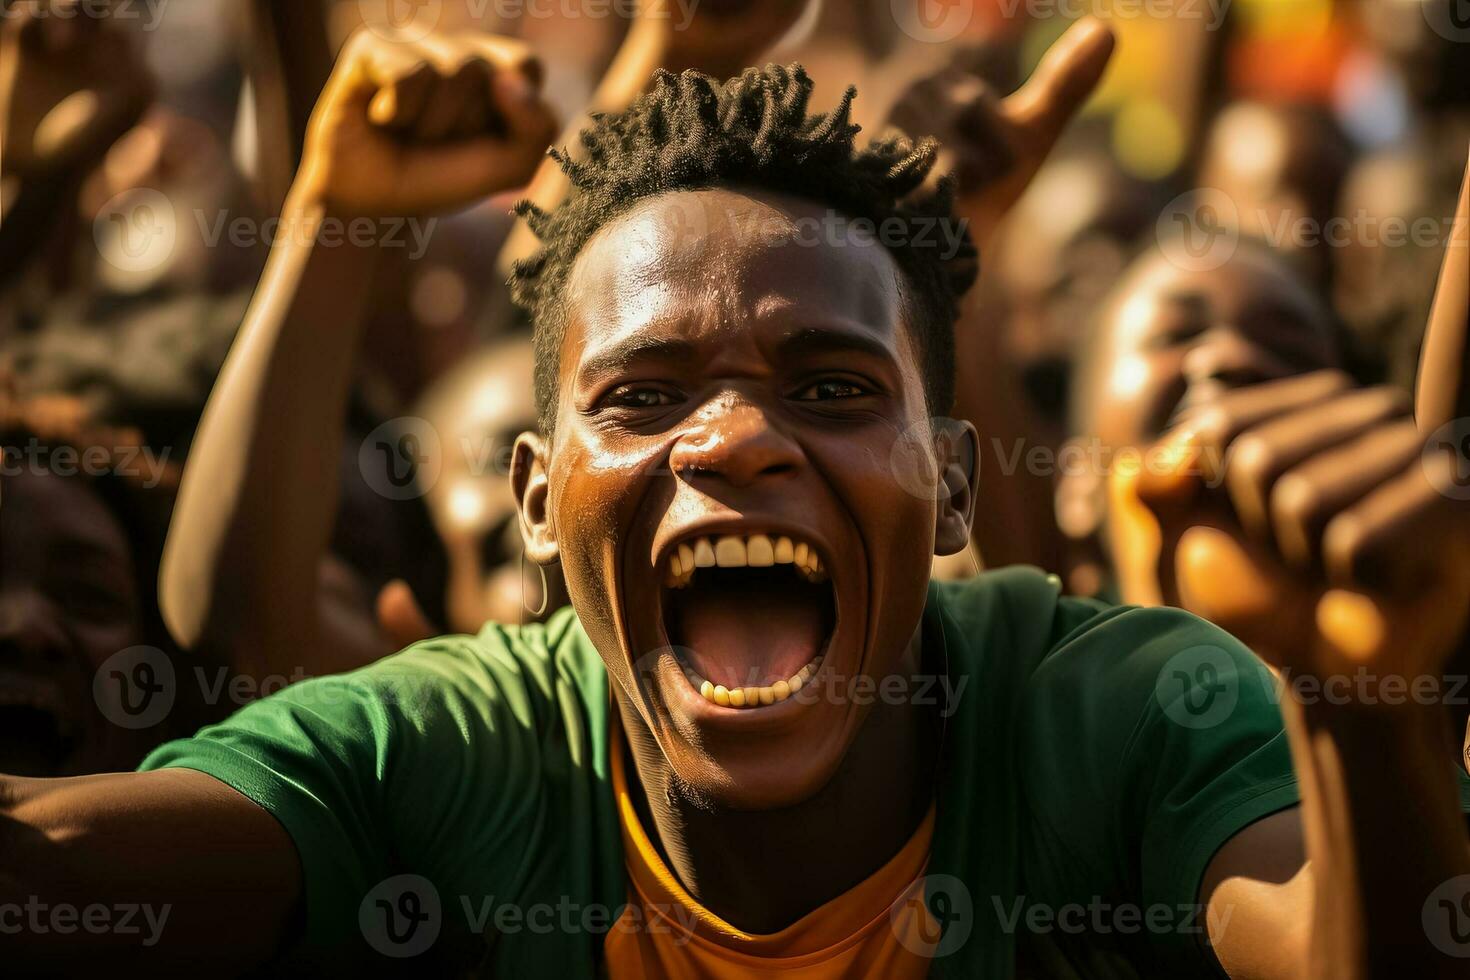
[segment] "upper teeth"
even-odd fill
[[[714,538],[706,537],[679,544],[669,555],[666,582],[670,587],[682,588],[690,583],[696,568],[713,567],[767,567],[779,564],[793,564],[804,578],[814,583],[826,580],[826,570],[816,550],[807,543],[784,536],[773,538],[764,534],[746,535],[725,535]]]

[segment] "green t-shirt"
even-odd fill
[[[930,907],[946,929],[931,976],[1009,977],[1024,946],[1024,961],[1054,976],[1211,975],[1196,892],[1211,855],[1243,827],[1298,800],[1270,672],[1224,632],[1179,610],[1118,607],[1060,596],[1056,579],[1031,569],[1011,567],[958,583],[932,583],[924,616],[922,649],[938,680],[908,686],[909,696],[933,698],[946,716],[928,886]],[[405,952],[404,965],[512,976],[593,976],[604,934],[626,901],[621,843],[609,780],[609,682],[598,655],[569,608],[543,626],[487,626],[476,636],[432,640],[350,674],[298,683],[189,738],[159,747],[142,768],[185,767],[212,774],[259,803],[278,819],[297,844],[304,875],[304,931],[291,957],[336,972]]]

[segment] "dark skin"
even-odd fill
[[[80,0],[6,2],[0,22],[0,179],[14,195],[0,224],[0,287],[5,285],[49,252],[37,244],[50,238],[58,253],[64,248],[63,217],[74,212],[79,183],[113,143],[138,121],[152,100],[154,86],[135,41],[114,17],[80,16]]]
[[[982,271],[1004,262],[1004,254],[991,255],[1001,222],[1036,175],[1069,121],[1089,98],[1103,76],[1116,44],[1112,31],[1096,18],[1082,18],[1052,47],[1024,86],[1004,99],[982,78],[951,69],[915,84],[893,109],[892,120],[914,136],[932,135],[940,142],[941,154],[933,176],[952,171],[958,179],[957,209],[981,255]],[[1017,362],[1005,331],[998,328],[996,309],[981,289],[968,296],[956,330],[957,400],[952,413],[978,427],[981,446],[1049,436],[1044,423],[1030,410],[1022,372],[1003,367]],[[982,488],[988,504],[977,516],[975,542],[987,567],[1026,562],[1053,569],[1061,564],[1061,548],[1047,501],[1051,483],[1044,477],[1020,469],[1001,481],[982,468]]]
[[[830,571],[840,617],[829,653],[832,662],[876,676],[908,665],[933,552],[964,547],[974,498],[974,473],[941,468],[942,494],[907,497],[883,453],[910,424],[928,417],[890,258],[858,247],[814,247],[804,256],[731,240],[718,215],[758,210],[772,223],[809,213],[810,204],[727,189],[656,198],[616,221],[582,254],[567,294],[572,314],[608,320],[571,324],[561,359],[560,427],[549,442],[527,434],[518,444],[513,477],[528,551],[535,560],[562,562],[574,602],[607,667],[631,728],[646,724],[660,758],[634,760],[644,787],[663,766],[719,810],[777,810],[811,800],[834,778],[884,784],[885,800],[927,804],[924,784],[894,787],[894,774],[842,773],[864,725],[880,718],[845,704],[786,702],[739,716],[708,702],[693,703],[663,659],[639,659],[660,646],[658,575],[673,532],[707,518],[789,523],[811,536]],[[1215,856],[1204,880],[1212,923],[1233,912],[1213,948],[1234,977],[1321,977],[1460,976],[1463,965],[1431,950],[1417,922],[1429,881],[1470,872],[1470,858],[1438,754],[1425,744],[1424,714],[1371,712],[1356,702],[1305,715],[1288,711],[1288,730],[1303,791],[1302,830],[1292,812],[1246,829]],[[276,951],[301,896],[301,873],[290,838],[262,809],[200,772],[165,771],[53,781],[0,778],[0,901],[36,894],[73,902],[171,902],[176,912],[159,946],[147,951],[157,961],[246,968]],[[1308,636],[1305,649],[1266,648],[1281,662],[1324,673],[1341,667],[1340,652],[1397,671],[1438,669],[1449,627],[1462,627],[1470,600],[1462,569],[1425,594],[1432,612],[1324,595],[1326,618],[1284,589],[1254,590],[1287,636]],[[18,960],[55,970],[108,946],[140,954],[125,936],[21,935]],[[1388,565],[1450,562],[1464,553],[1463,525],[1448,519],[1427,536],[1386,535]],[[724,249],[659,238],[680,198],[723,203],[708,225]],[[685,865],[722,866],[679,826],[654,826],[672,860],[693,840],[702,852]],[[1323,588],[1313,574],[1263,562],[1236,564],[1243,576],[1282,573],[1301,591]],[[1193,477],[1166,470],[1144,499],[1160,511]],[[608,358],[608,345],[656,338],[679,345],[686,357],[670,359],[670,344]],[[1372,628],[1374,614],[1386,619],[1377,647],[1357,641],[1340,624]],[[1422,498],[1394,499],[1387,516],[1423,517]],[[823,862],[835,848],[829,833],[800,857]],[[777,828],[788,842],[811,830],[790,819]],[[801,322],[801,351],[784,349],[794,322]],[[655,392],[601,397],[630,383]],[[1251,532],[1232,523],[1225,545]],[[1338,591],[1363,584],[1334,577]],[[773,747],[801,750],[774,759]]]
[[[0,650],[0,770],[28,776],[52,776],[101,771],[134,765],[144,744],[137,735],[108,722],[98,714],[90,693],[92,677],[109,655],[144,642],[131,546],[121,524],[85,476],[66,477],[18,466],[0,484]]]
[[[1130,268],[1104,309],[1087,359],[1079,366],[1076,398],[1086,433],[1107,451],[1148,447],[1163,434],[1181,410],[1211,402],[1230,390],[1340,364],[1337,343],[1320,302],[1270,254],[1243,247],[1224,266],[1200,272],[1176,265],[1161,251],[1142,258]],[[1157,569],[1137,555],[1130,527],[1108,508],[1104,475],[1089,468],[1065,470],[1056,488],[1059,527],[1086,551],[1094,535],[1104,532],[1124,601],[1148,604],[1161,602]]]
[[[620,693],[619,707],[659,837],[678,874],[714,912],[751,931],[773,931],[855,884],[887,860],[912,833],[932,798],[931,774],[911,761],[934,757],[927,720],[913,705],[864,706],[827,699],[741,712],[699,700],[670,656],[645,655],[667,645],[656,572],[670,542],[711,524],[730,534],[796,528],[821,547],[832,573],[839,620],[826,657],[838,676],[910,674],[918,668],[917,628],[930,561],[964,548],[973,498],[965,472],[946,473],[955,495],[939,502],[913,496],[895,482],[888,463],[898,436],[929,419],[896,266],[882,247],[814,248],[787,243],[768,246],[741,233],[753,219],[777,233],[824,210],[806,202],[765,194],[714,191],[657,198],[607,226],[583,252],[572,272],[557,431],[548,442],[523,436],[514,474],[532,559],[560,558],[572,599],[599,650],[623,652],[608,663]],[[707,234],[694,241],[673,241],[680,208],[698,208],[710,218]],[[731,860],[756,833],[770,861]],[[676,341],[674,352],[625,353]],[[640,259],[627,259],[631,242],[649,243]],[[619,403],[639,398],[661,404],[633,408]]]

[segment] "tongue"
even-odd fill
[[[824,605],[816,591],[797,582],[712,588],[693,588],[688,595],[680,596],[676,643],[686,648],[689,665],[702,677],[727,688],[768,686],[791,677],[820,653],[828,634]]]

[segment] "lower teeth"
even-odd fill
[[[746,687],[731,689],[700,678],[696,675],[691,675],[691,681],[699,692],[706,700],[723,707],[745,708],[764,707],[785,700],[802,689],[818,671],[823,658],[819,655],[789,678],[765,687]]]

